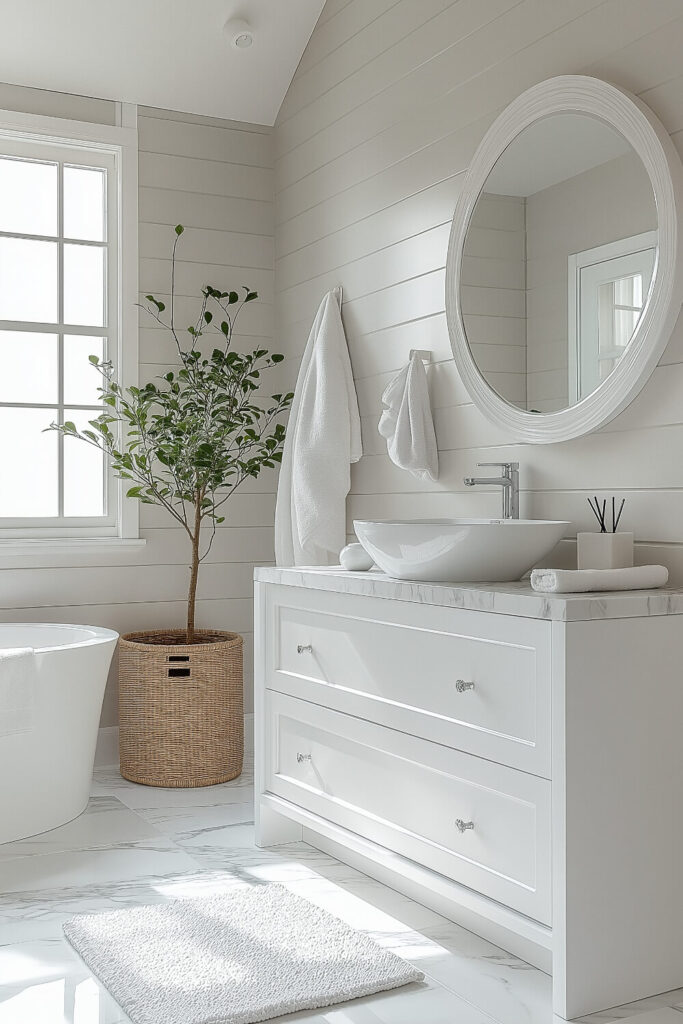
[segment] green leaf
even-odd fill
[[[89,355],[88,358],[89,362],[94,365],[99,365],[100,360],[98,356],[96,355]]]
[[[175,228],[175,233],[178,237],[179,236],[184,232],[184,228],[182,225],[178,224]]]

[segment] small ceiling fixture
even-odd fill
[[[239,49],[246,49],[252,46],[254,42],[254,36],[253,31],[249,23],[244,18],[234,17],[227,20],[223,30],[232,47]]]

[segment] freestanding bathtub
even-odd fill
[[[0,844],[50,830],[74,818],[85,809],[89,796],[100,715],[108,671],[118,638],[117,632],[99,627],[36,623],[0,624],[0,648],[33,648],[35,661],[34,694],[28,731],[0,737]]]

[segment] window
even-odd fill
[[[0,135],[0,538],[130,537],[130,522],[124,525],[119,487],[100,452],[82,442],[45,429],[53,422],[70,420],[80,427],[100,413],[99,374],[89,361],[90,354],[113,362],[122,380],[121,314],[122,282],[120,251],[121,221],[121,148],[116,146],[20,137],[14,132]],[[135,295],[127,295],[128,304],[134,310]],[[114,135],[125,129],[102,129]]]
[[[646,301],[653,273],[657,243],[656,232],[648,232],[573,255],[569,260],[569,372],[570,402],[575,402],[591,393],[607,378],[623,355],[635,331]]]

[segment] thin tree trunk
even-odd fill
[[[197,583],[199,567],[200,536],[201,524],[201,498],[198,494],[195,506],[194,528],[192,536],[192,556],[188,596],[187,615],[186,641],[189,645],[195,641],[195,614]]]

